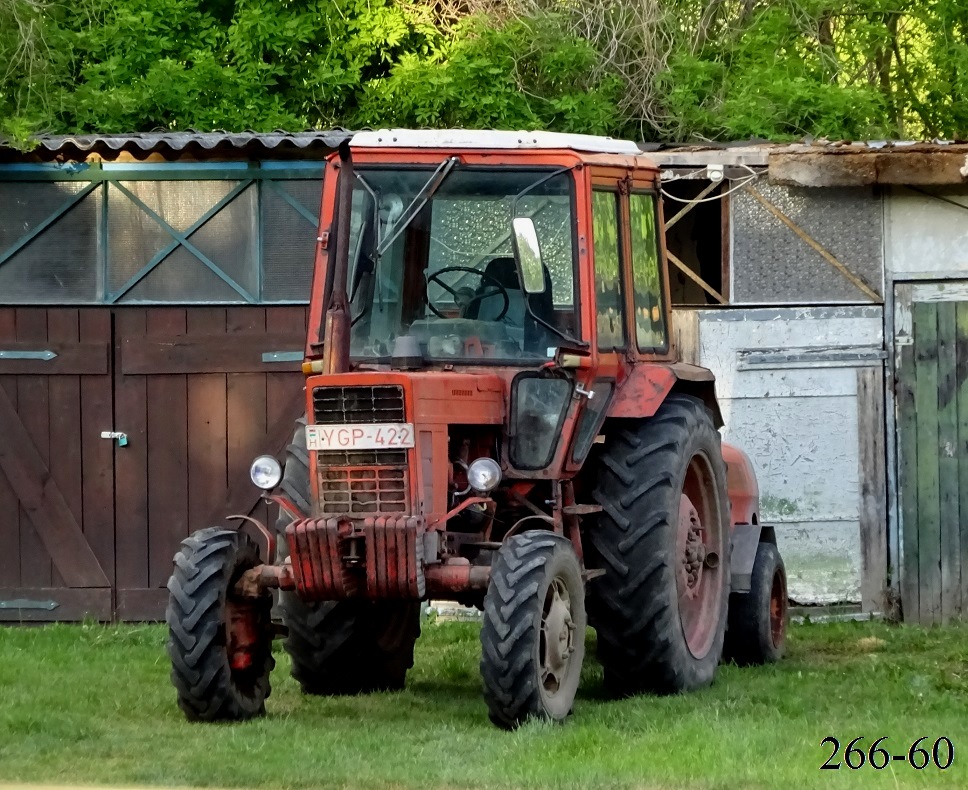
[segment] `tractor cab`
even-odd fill
[[[430,598],[454,600],[483,609],[481,672],[491,721],[510,729],[532,717],[562,721],[571,711],[580,675],[587,623],[596,629],[606,685],[619,697],[643,691],[679,692],[711,683],[725,647],[738,660],[775,661],[782,651],[786,606],[785,574],[770,529],[758,524],[758,493],[749,458],[720,441],[721,420],[710,371],[678,362],[670,338],[670,311],[657,168],[629,141],[541,132],[383,130],[356,134],[327,160],[306,347],[306,418],[298,423],[283,466],[267,455],[253,463],[252,478],[281,509],[275,532],[243,516],[266,536],[263,556],[242,532],[201,531],[184,543],[170,584],[173,674],[182,707],[191,718],[244,718],[264,711],[271,658],[270,589],[277,587],[294,675],[308,693],[341,694],[403,687],[419,629],[419,603]],[[220,680],[199,692],[191,678],[209,673]]]

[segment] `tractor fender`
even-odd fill
[[[775,529],[771,526],[765,526],[753,523],[735,524],[732,529],[730,554],[731,592],[745,593],[750,591],[752,572],[758,546],[762,541],[776,545]]]
[[[650,417],[655,414],[670,392],[676,391],[699,398],[711,410],[715,427],[720,428],[724,424],[715,393],[715,378],[713,373],[707,369],[686,363],[641,363],[634,366],[630,374],[618,389],[606,417],[629,419]]]
[[[727,487],[731,508],[731,524],[755,524],[759,522],[758,485],[752,462],[743,450],[724,441],[721,446],[723,459],[727,466]]]

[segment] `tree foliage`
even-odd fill
[[[0,133],[20,141],[37,132],[127,132],[158,129],[257,130],[379,126],[427,126],[536,127],[664,140],[800,137],[964,137],[968,132],[968,8],[962,0],[461,0],[73,0],[0,0]]]

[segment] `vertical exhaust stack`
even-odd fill
[[[336,219],[335,269],[331,299],[326,311],[324,334],[323,372],[327,374],[341,373],[349,370],[349,354],[351,323],[347,283],[348,253],[350,233],[350,214],[352,207],[353,178],[354,174],[349,141],[343,141],[339,147],[340,166],[339,203]]]

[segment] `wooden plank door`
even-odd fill
[[[117,616],[123,620],[157,619],[163,616],[172,558],[181,540],[194,530],[222,522],[225,516],[240,513],[267,519],[270,515],[247,476],[251,459],[262,453],[281,455],[291,435],[295,419],[304,412],[303,377],[299,371],[306,334],[307,308],[300,306],[260,307],[199,307],[133,307],[115,309],[115,430],[127,433],[128,446],[116,448]]]
[[[109,311],[96,308],[10,308],[0,308],[0,621],[76,620],[86,617],[107,620],[112,616],[112,586],[114,578],[113,456],[110,444],[99,433],[110,428],[112,401],[110,367],[111,320]]]
[[[895,335],[899,486],[902,559],[902,604],[905,621],[931,623],[962,619],[968,614],[968,282],[897,284]]]

